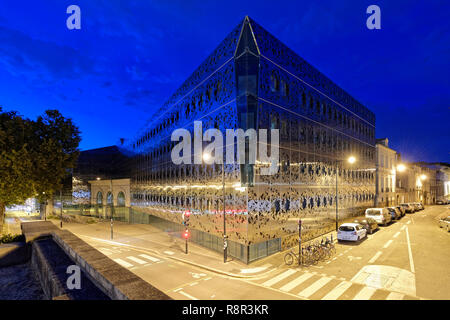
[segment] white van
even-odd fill
[[[392,221],[392,217],[387,208],[367,208],[365,212],[365,217],[368,218],[373,218],[379,224],[381,224],[385,226]]]

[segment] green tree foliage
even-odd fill
[[[32,122],[27,119],[24,119],[15,112],[3,112],[0,108],[0,211],[5,207],[3,206],[19,203],[34,195],[34,187],[30,177],[33,167],[30,150],[28,143],[32,130]]]
[[[35,121],[25,119],[16,112],[3,112],[0,106],[0,227],[3,219],[5,206],[24,202],[28,197],[37,196],[40,201],[44,201],[52,197],[54,193],[62,188],[62,181],[76,164],[79,153],[78,148],[80,140],[80,132],[71,119],[63,117],[58,110],[48,110]]]
[[[36,191],[39,196],[40,200],[46,200],[41,198],[52,197],[56,192],[62,188],[62,181],[70,172],[75,166],[79,153],[78,147],[80,140],[80,133],[78,129],[69,118],[65,118],[56,110],[47,110],[43,116],[39,116],[37,120],[34,124],[34,132],[33,136],[35,140],[33,144],[35,157],[32,159],[34,168],[33,172],[34,174],[33,180],[36,181]],[[46,196],[42,196],[44,191]]]

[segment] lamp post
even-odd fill
[[[340,161],[342,162],[343,160],[336,159],[336,197],[335,206],[336,210],[335,215],[336,233],[338,230],[338,218],[339,220],[338,211],[338,177],[339,165],[338,165]],[[347,160],[351,165],[356,162],[356,158],[354,156],[350,156]]]
[[[225,264],[227,261],[227,244],[226,225],[226,220],[225,199],[225,191],[224,162],[222,158],[222,180],[223,200],[223,234],[224,262]],[[204,153],[202,157],[205,162],[208,162],[211,157],[212,156],[208,153]]]
[[[420,180],[423,182],[421,187],[423,202],[427,202],[425,200],[424,182],[427,178],[428,177],[424,174],[423,173],[420,177]]]
[[[404,164],[400,163],[401,164],[397,165],[396,170],[397,172],[401,173],[405,171],[406,170],[406,166]],[[398,200],[397,200],[397,205],[399,205],[400,204]],[[398,199],[398,195],[397,194],[397,199]],[[400,182],[402,181],[401,179]],[[401,188],[403,187],[398,187]]]
[[[112,179],[110,179],[111,198],[111,209],[110,226],[110,233],[111,241],[113,238],[113,207],[114,207],[113,200],[113,192],[112,183]]]

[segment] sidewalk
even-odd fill
[[[273,271],[280,265],[284,265],[283,259],[269,263],[265,259],[274,259],[270,257],[253,263],[249,266],[229,256],[226,263],[223,262],[223,254],[202,247],[191,242],[188,243],[188,254],[185,254],[185,241],[160,230],[150,225],[138,224],[131,224],[120,222],[114,222],[113,229],[113,238],[111,241],[110,230],[110,222],[102,222],[91,224],[68,223],[64,222],[62,228],[70,231],[87,242],[102,242],[119,246],[127,246],[133,249],[140,250],[149,251],[159,255],[209,271],[236,278],[252,278],[262,276]],[[60,221],[51,219],[50,221],[54,223],[59,228]]]
[[[279,252],[268,257],[257,260],[248,265],[230,256],[225,264],[223,261],[223,253],[216,252],[203,247],[191,242],[188,243],[188,254],[185,254],[185,241],[179,238],[150,225],[142,224],[131,224],[120,222],[114,222],[113,229],[113,240],[111,240],[110,227],[110,221],[104,221],[92,224],[83,224],[71,222],[63,222],[63,229],[66,229],[81,237],[86,241],[98,241],[110,244],[127,246],[134,249],[149,251],[177,261],[192,265],[205,270],[236,278],[249,278],[262,277],[280,268],[288,268],[284,262],[284,255],[290,250],[298,251],[298,246]],[[332,231],[322,236],[332,238],[336,242],[336,232]],[[56,220],[49,219],[59,228],[60,222]],[[322,237],[310,240],[314,242],[321,239]],[[309,241],[301,244],[307,245]]]

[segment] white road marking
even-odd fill
[[[408,229],[407,227],[406,229],[406,234],[408,247],[408,251],[410,264],[410,268],[412,273],[415,273],[415,271],[413,259],[411,247],[409,234]]]
[[[351,261],[356,260],[362,260],[362,257],[358,257],[350,256],[350,255],[346,257]]]
[[[379,251],[369,260],[369,263],[374,263],[379,257],[382,253],[383,252]]]
[[[271,266],[271,264],[267,264],[265,265],[264,265],[260,267],[251,268],[247,269],[241,269],[240,273],[245,273],[243,274],[250,273],[254,273],[262,271],[266,269]]]
[[[164,251],[164,253],[171,255],[172,255],[175,253],[171,251]]]
[[[313,276],[313,274],[309,273],[304,273],[304,274],[295,279],[287,284],[280,288],[281,291],[283,291],[287,292],[291,290],[295,287],[307,280]]]
[[[386,300],[403,300],[404,296],[403,294],[395,292],[391,292],[387,297]]]
[[[410,221],[406,222],[406,224],[410,224],[411,223],[411,220]],[[412,219],[412,218],[411,218]]]
[[[160,260],[160,259],[144,254],[140,254],[139,256],[154,262],[159,262]]]
[[[271,279],[267,281],[262,284],[264,286],[271,286],[276,283],[282,280],[295,273],[296,273],[296,271],[292,269],[290,269],[286,271]]]
[[[198,299],[182,291],[179,291],[179,293],[192,300],[198,300]]]
[[[347,289],[351,287],[352,283],[348,281],[343,281],[340,283],[332,290],[326,295],[321,299],[323,300],[337,300]]]
[[[127,259],[131,260],[137,263],[143,265],[141,264],[145,264],[148,262],[143,260],[142,260],[138,258],[132,256],[128,256],[130,257],[127,257]]]
[[[194,282],[189,285],[192,286],[199,284],[198,283],[198,282]]]
[[[370,287],[363,287],[363,289],[352,299],[355,300],[369,300],[373,295],[376,291],[377,289]]]
[[[299,293],[298,295],[303,297],[307,298],[311,296],[333,279],[326,277],[322,277],[324,278],[321,278],[311,285]]]
[[[99,248],[98,251],[99,251],[105,255],[108,256],[113,254],[113,252],[111,252],[111,250],[104,248]]]
[[[392,237],[397,238],[400,233],[400,231],[398,232]]]
[[[184,288],[179,288],[172,291],[177,292],[183,289]]]
[[[121,265],[126,268],[134,267],[133,266],[133,265],[121,259],[113,259],[115,262]]]
[[[384,244],[383,248],[388,248],[391,244],[393,241],[394,240],[390,240],[388,241],[387,241],[385,245]]]
[[[212,279],[212,277],[207,277],[209,278],[202,279],[205,281]]]

